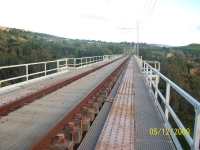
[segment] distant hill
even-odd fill
[[[199,50],[200,52],[200,44],[196,43],[192,43],[194,44],[190,44],[186,46],[183,46],[173,47],[173,49],[182,50]]]
[[[167,48],[174,47],[169,45],[163,44],[149,44],[149,45],[157,47],[165,47]]]

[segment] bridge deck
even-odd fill
[[[45,89],[52,86],[62,82],[80,74],[88,71],[94,68],[96,68],[107,63],[112,61],[112,59],[110,60],[104,61],[89,65],[87,67],[83,67],[76,70],[70,70],[69,72],[65,71],[59,73],[53,74],[32,80],[27,81],[19,84],[9,86],[9,88],[0,88],[0,107],[18,100],[22,98],[33,94],[37,92]]]
[[[89,150],[93,150],[95,147],[99,137],[101,133],[101,131],[107,118],[107,116],[109,112],[112,105],[112,103],[110,102],[105,102],[99,113],[95,119],[90,129],[87,133],[80,145],[79,144],[78,150],[84,150],[88,149]],[[127,67],[125,67],[123,71],[119,77],[108,97],[108,99],[114,99],[116,95],[125,71]]]
[[[127,149],[146,150],[152,149],[155,150],[171,150],[175,149],[174,145],[170,137],[166,135],[161,134],[157,135],[149,135],[150,128],[155,128],[160,129],[165,128],[164,122],[153,100],[143,79],[143,75],[140,71],[134,58],[132,58],[128,65],[128,67],[126,71],[117,94],[110,111],[98,141],[96,145],[96,150],[124,149],[129,150]]]
[[[150,93],[145,83],[143,75],[140,71],[138,67],[135,59],[133,59],[133,69],[135,93],[135,103],[134,107],[135,113],[135,149],[138,150],[145,150],[149,149],[160,150],[160,149],[165,150],[171,150],[175,149],[175,148],[170,136],[161,134],[162,133],[155,135],[150,135],[150,132],[149,132],[151,128],[155,128],[158,130],[164,128],[165,128],[164,122],[154,101],[150,94]]]
[[[74,106],[90,91],[100,82],[115,68],[125,60],[125,57],[113,63],[106,66],[66,86],[57,90],[57,91],[53,92],[48,95],[33,102],[15,111],[10,113],[6,116],[0,119],[0,149],[2,150],[27,149],[34,141],[38,139],[55,123],[66,113]]]
[[[105,124],[95,148],[97,150],[109,150],[113,149],[114,150],[118,149],[129,150],[133,150],[134,148],[134,102],[133,81],[133,60],[131,59],[125,72],[124,76],[122,80],[116,96],[106,121]]]

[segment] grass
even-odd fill
[[[200,50],[200,44],[188,44],[190,45],[184,46],[174,47],[174,49],[185,50]]]

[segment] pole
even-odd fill
[[[137,21],[137,54],[139,58],[139,21]]]
[[[129,29],[127,30],[132,29],[136,29],[137,31],[137,40],[136,51],[136,55],[139,56],[139,21],[137,21],[137,28],[116,28],[119,29]]]

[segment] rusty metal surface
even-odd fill
[[[133,108],[134,108],[133,81],[132,60],[131,60],[128,65],[127,69],[122,80],[116,97],[114,101],[103,129],[96,145],[95,149],[98,150],[119,150],[117,149],[124,150],[133,150],[134,148],[134,112]]]
[[[112,105],[112,103],[110,102],[105,102],[99,113],[95,119],[90,129],[85,136],[78,148],[78,150],[93,150],[95,147],[97,142],[100,135],[108,114]],[[118,89],[124,73],[126,69],[126,67],[125,67],[119,77],[117,81],[112,89],[112,90],[109,94],[108,98],[115,98]]]
[[[15,111],[10,113],[6,116],[0,119],[0,144],[0,149],[10,149],[8,150],[19,149],[21,150],[26,149],[40,149],[44,148],[45,144],[51,141],[52,137],[54,137],[64,126],[68,122],[73,118],[74,114],[78,112],[85,103],[91,96],[93,92],[104,84],[102,80],[106,81],[113,73],[109,73],[126,59],[122,58],[114,63],[94,72],[89,75],[77,80],[70,84],[53,92],[48,95],[25,106]]]
[[[5,113],[3,112],[8,112],[13,108],[21,105],[26,102],[39,97],[44,94],[54,90],[78,79],[79,78],[84,76],[100,68],[117,60],[116,58],[115,60],[111,60],[92,65],[67,73],[67,76],[66,74],[58,75],[57,77],[48,79],[45,81],[40,82],[36,82],[35,85],[30,84],[28,85],[21,86],[20,89],[18,87],[17,91],[13,91],[9,93],[0,93],[0,114]]]
[[[112,105],[112,103],[106,102],[105,103],[101,109],[100,113],[98,115],[94,121],[90,129],[87,133],[85,137],[78,148],[78,150],[92,150],[94,149],[99,136],[104,125],[104,121],[105,122],[110,109]]]
[[[118,69],[125,64],[127,59],[125,58],[121,59],[123,60],[119,60],[117,66],[116,64],[112,64],[115,66],[113,71],[109,73],[106,77],[102,78],[104,79],[98,82],[101,82],[98,84],[86,95],[71,109],[70,110],[70,111],[61,118],[60,118],[58,122],[51,127],[37,142],[32,146],[28,149],[34,150],[36,149],[40,149],[44,148],[44,143],[48,143],[51,139],[49,138],[53,136],[51,135],[56,135],[63,127],[66,122],[69,122],[73,117],[73,115],[79,111],[80,111],[81,107],[85,106],[84,105],[88,100],[89,99],[103,86],[106,81],[110,79],[115,72],[117,72]],[[108,73],[105,68],[107,67],[104,67],[101,71],[96,73],[98,74],[102,74],[102,72]],[[98,76],[97,78],[99,78]]]

